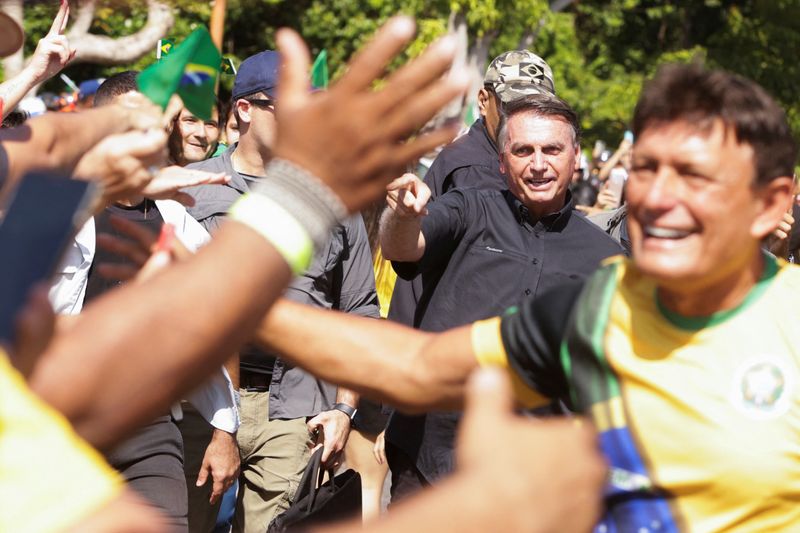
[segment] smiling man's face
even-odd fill
[[[633,153],[632,169],[626,189],[629,214],[629,230],[635,262],[639,269],[656,280],[662,287],[676,289],[709,284],[741,268],[751,260],[759,237],[754,229],[754,223],[763,206],[755,181],[754,151],[750,145],[738,143],[733,132],[718,119],[710,128],[703,129],[684,121],[651,125],[637,138]]]
[[[571,178],[579,163],[579,147],[575,142],[575,136],[569,123],[561,116],[544,116],[528,111],[515,114],[508,119],[507,134],[501,154],[501,169],[507,177],[510,191],[537,217],[556,212],[563,207]]]
[[[187,109],[183,109],[180,114],[178,119],[177,124],[181,138],[182,155],[184,160],[183,164],[187,164],[204,160],[208,155],[218,140],[220,135],[217,110],[213,110],[212,120],[208,121],[204,121],[192,114]]]

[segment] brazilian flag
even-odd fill
[[[156,55],[156,59],[160,60],[166,57],[174,46],[174,41],[169,39],[162,39],[158,41]]]
[[[205,121],[211,120],[213,107],[216,99],[215,88],[220,66],[221,57],[206,28],[199,28],[194,31],[180,44],[172,48],[166,57],[141,72],[137,80],[139,90],[155,103],[165,109],[172,95],[176,93],[181,97],[186,108],[194,115]]]
[[[232,59],[228,57],[223,57],[221,62],[220,71],[222,74],[235,76],[237,74],[237,70],[234,64]]]

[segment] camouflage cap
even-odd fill
[[[493,86],[494,91],[503,102],[508,102],[523,96],[533,94],[547,94],[556,95],[551,67],[541,58],[528,50],[515,50],[503,53],[494,59],[490,64],[484,78],[484,84]]]

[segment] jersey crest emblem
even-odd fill
[[[788,409],[791,395],[790,390],[792,386],[790,376],[781,360],[774,357],[762,357],[754,360],[750,360],[741,366],[734,379],[733,388],[733,404],[749,417],[759,419],[769,419],[777,417],[785,413]]]

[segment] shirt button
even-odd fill
[[[524,293],[527,297],[528,296],[531,294],[531,290],[529,289],[525,289]]]
[[[532,264],[537,265],[539,263],[538,258],[535,258],[532,260]]]

